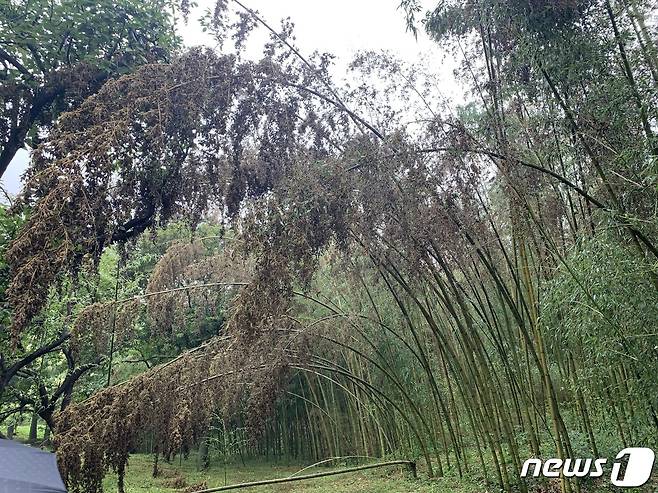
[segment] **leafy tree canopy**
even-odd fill
[[[96,90],[109,78],[129,71],[136,66],[146,63],[166,61],[180,42],[174,31],[174,15],[176,4],[168,0],[157,0],[145,2],[133,0],[106,1],[74,0],[9,0],[0,4],[0,104],[3,110],[0,120],[0,142],[2,149],[0,156],[0,177],[19,148],[26,143],[34,147],[60,113],[70,109]]]

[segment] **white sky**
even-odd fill
[[[411,33],[406,31],[404,13],[398,6],[401,0],[334,0],[329,2],[316,0],[241,0],[244,4],[256,11],[274,29],[278,28],[282,19],[290,17],[294,24],[297,47],[306,55],[310,54],[315,50],[334,54],[337,58],[337,65],[344,67],[359,50],[388,50],[407,62],[419,62],[422,55],[439,55],[437,46],[419,28],[417,41]],[[180,26],[180,31],[186,44],[190,46],[205,44],[210,42],[194,21],[203,11],[214,6],[214,0],[198,0],[199,7],[191,13],[189,24]],[[436,4],[437,0],[424,0],[420,2],[427,10]],[[256,57],[258,45],[257,40],[251,47]]]
[[[244,4],[255,10],[275,29],[279,27],[281,19],[290,17],[295,25],[296,44],[302,54],[309,55],[314,51],[333,53],[336,57],[334,75],[339,80],[345,75],[346,68],[356,52],[363,50],[386,50],[407,63],[431,63],[435,72],[439,72],[437,83],[442,93],[447,96],[459,97],[453,74],[456,62],[445,56],[437,44],[428,39],[421,27],[418,31],[418,40],[406,30],[404,12],[397,8],[401,0],[335,0],[331,1],[305,0],[243,0]],[[212,44],[212,40],[204,34],[196,20],[204,10],[214,5],[214,0],[198,0],[199,7],[192,12],[188,24],[179,23],[179,29],[185,44],[189,46]],[[27,165],[29,154],[23,150],[18,153],[1,180],[2,186],[12,195],[18,193],[21,187],[20,178]],[[248,48],[253,57],[257,57],[265,35],[256,35]],[[436,5],[437,0],[424,0],[420,3],[426,10]]]

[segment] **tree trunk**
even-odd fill
[[[208,469],[209,465],[209,453],[208,440],[205,436],[201,441],[199,447],[197,459],[197,469],[200,471]]]
[[[37,440],[37,432],[38,416],[36,412],[33,412],[30,423],[29,437],[28,441],[31,443],[35,443]]]
[[[0,177],[2,177],[18,150],[25,146],[25,139],[30,129],[35,123],[43,112],[45,110],[50,107],[57,97],[64,93],[64,88],[58,84],[43,86],[39,89],[34,97],[29,111],[18,125],[12,129],[7,141],[0,154]]]

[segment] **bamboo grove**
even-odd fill
[[[86,352],[122,351],[140,318],[165,339],[187,322],[196,326],[225,306],[226,320],[202,345],[51,412],[60,464],[72,491],[98,491],[108,469],[119,471],[120,490],[130,452],[143,449],[168,459],[209,443],[225,455],[329,460],[333,457],[419,457],[426,476],[471,475],[505,491],[536,491],[539,479],[521,480],[518,473],[527,457],[607,457],[627,446],[657,446],[658,426],[658,271],[656,99],[658,60],[648,4],[634,0],[567,0],[558,2],[478,0],[442,3],[419,23],[420,7],[413,1],[402,2],[411,29],[422,28],[462,62],[457,74],[471,98],[459,106],[444,104],[427,71],[413,70],[383,54],[364,53],[350,67],[360,83],[347,88],[330,80],[330,56],[305,57],[293,44],[291,25],[275,29],[240,2],[219,2],[212,24],[219,37],[246,36],[257,24],[272,34],[260,62],[200,48],[181,53],[169,63],[148,64],[112,81],[60,119],[33,157],[22,206],[30,208],[7,253],[12,275],[7,293],[13,309],[11,335],[18,347],[53,294],[83,272],[95,271],[107,249],[123,249],[123,269],[149,229],[155,233],[181,218],[192,227],[218,226],[210,237],[198,232],[170,246],[140,290],[87,306],[68,307],[72,329],[64,334],[82,362]],[[592,480],[560,477],[554,487],[563,492],[597,491]],[[230,27],[227,20],[234,7],[240,20]],[[421,117],[408,125],[409,108]]]

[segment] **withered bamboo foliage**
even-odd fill
[[[33,210],[8,253],[13,275],[8,295],[13,305],[13,335],[19,339],[46,302],[50,288],[98,259],[108,244],[127,242],[147,229],[184,216],[195,226],[212,205],[234,243],[209,254],[201,239],[174,244],[155,267],[143,297],[89,306],[80,313],[73,333],[79,346],[105,346],[110,319],[129,338],[131,314],[145,308],[154,331],[164,336],[179,328],[190,308],[201,318],[215,307],[229,305],[228,320],[213,339],[173,360],[67,407],[57,418],[56,446],[62,470],[73,491],[97,492],[109,467],[118,471],[121,491],[129,453],[149,441],[151,453],[170,458],[215,434],[224,453],[319,461],[337,457],[419,456],[427,476],[468,475],[507,491],[532,489],[538,485],[518,477],[527,457],[609,457],[624,446],[656,445],[658,414],[656,375],[657,265],[656,232],[655,47],[645,18],[649,10],[642,2],[578,1],[444,2],[427,16],[424,28],[439,41],[451,45],[462,59],[461,80],[473,90],[474,100],[454,114],[434,106],[435,94],[390,57],[364,53],[352,67],[367,77],[384,73],[390,86],[339,91],[328,77],[329,56],[305,59],[292,43],[290,25],[273,35],[261,63],[245,62],[237,56],[192,49],[167,65],[149,65],[108,84],[74,111],[65,115],[35,155],[24,200]],[[406,109],[395,107],[394,90],[427,114],[413,129],[402,123]],[[597,487],[586,479],[562,477],[552,486],[566,493]],[[214,26],[222,33],[226,3],[220,1]],[[271,27],[247,9],[244,18]],[[418,8],[406,1],[410,20]]]

